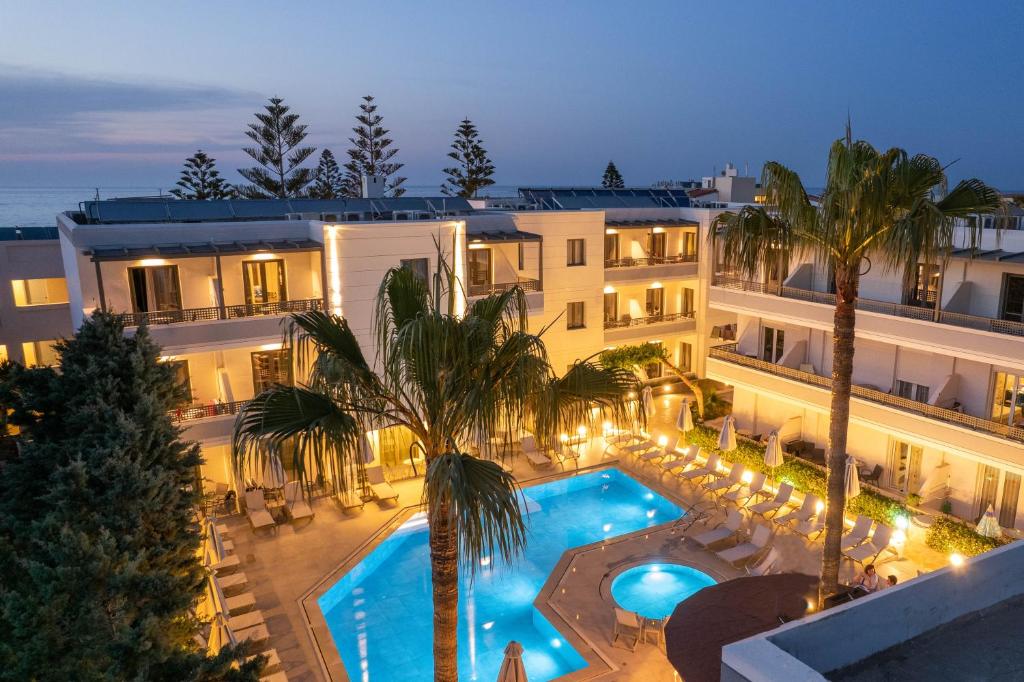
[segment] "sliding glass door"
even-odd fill
[[[246,304],[252,305],[283,302],[287,299],[284,260],[263,260],[261,261],[243,261],[243,281],[245,293]]]

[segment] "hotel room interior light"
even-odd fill
[[[144,267],[150,267],[166,265],[168,260],[161,258],[148,258],[140,260],[140,265]]]
[[[603,293],[608,294],[615,293],[615,289],[614,287],[610,285],[606,285],[603,290]]]
[[[251,260],[263,261],[267,260],[271,260],[275,258],[276,254],[269,252],[261,252],[253,255]]]

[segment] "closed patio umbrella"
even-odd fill
[[[728,452],[736,449],[737,445],[734,421],[734,419],[731,415],[727,415],[724,420],[718,444],[718,448],[723,452]]]
[[[505,649],[505,656],[498,675],[497,682],[527,682],[527,678],[524,666],[522,660],[523,649],[522,645],[515,641],[511,641]]]
[[[685,435],[688,432],[694,429],[692,417],[691,405],[689,399],[684,398],[682,401],[676,423],[677,429]]]
[[[360,438],[360,455],[363,463],[368,464],[372,462],[374,458],[373,450],[367,435],[363,434]]]
[[[216,655],[223,648],[227,646],[232,646],[237,644],[234,634],[228,626],[226,615],[218,612],[213,619],[211,625],[211,629],[207,644],[207,650],[209,654]]]
[[[283,488],[287,479],[280,457],[275,453],[269,453],[262,474],[262,478],[263,488],[272,490]]]
[[[649,385],[642,390],[642,397],[645,414],[649,415],[653,413],[654,409],[653,391]]]
[[[989,504],[987,509],[981,518],[976,528],[977,532],[982,535],[988,537],[997,538],[1002,535],[1002,531],[995,514],[992,504]]]
[[[772,430],[769,434],[767,439],[765,452],[763,461],[772,473],[772,477],[774,480],[774,470],[784,463],[784,459],[780,439],[776,430]]]
[[[846,460],[844,483],[846,499],[849,500],[859,495],[861,491],[858,472],[855,459],[849,455]]]

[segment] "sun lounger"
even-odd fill
[[[633,637],[633,642],[630,650],[635,651],[641,639],[641,623],[636,613],[624,610],[618,607],[614,607],[615,617],[615,622],[612,641],[613,646],[620,637]]]
[[[349,490],[341,490],[334,497],[344,513],[350,514],[363,509],[365,502],[360,495],[353,491]]]
[[[280,671],[281,664],[280,657],[275,649],[269,649],[250,656],[246,657],[246,662],[254,659],[257,655],[262,656],[266,659],[263,670],[264,673],[269,674],[273,674]],[[266,677],[261,677],[261,681],[269,679]]]
[[[261,676],[260,682],[288,682],[288,677],[283,671],[279,671],[266,676]]]
[[[802,504],[798,509],[781,516],[777,516],[772,520],[779,525],[785,525],[794,521],[799,522],[810,521],[818,511],[818,506],[821,500],[816,495],[806,494]]]
[[[314,517],[314,513],[307,501],[302,497],[301,485],[299,481],[290,481],[284,485],[284,493],[285,507],[289,517],[292,521]]]
[[[237,635],[238,631],[264,624],[265,622],[264,617],[261,611],[255,610],[236,616],[229,616],[227,624]]]
[[[247,592],[231,597],[226,597],[225,601],[229,615],[237,615],[249,611],[255,607],[255,596],[251,593]]]
[[[550,467],[553,463],[550,457],[537,449],[536,440],[533,435],[526,435],[521,440],[521,445],[522,451],[530,464],[535,468]]]
[[[641,455],[637,460],[641,463],[649,463],[658,464],[668,457],[676,455],[676,449],[678,442],[678,438],[675,438],[663,447],[656,450],[649,451]]]
[[[715,471],[720,458],[719,453],[712,453],[708,458],[703,467],[693,469],[679,474],[678,479],[686,481],[695,481],[707,477],[711,471]]]
[[[870,534],[873,521],[870,517],[858,515],[851,530],[843,534],[841,541],[840,550],[845,551],[853,548],[861,544],[866,541]]]
[[[746,505],[759,494],[764,490],[766,482],[766,475],[760,472],[756,472],[748,485],[738,487],[721,495],[720,499],[739,504],[741,499],[743,500],[742,505]]]
[[[264,623],[247,628],[237,630],[232,628],[235,639],[240,643],[248,643],[253,646],[260,644],[258,643],[266,642],[269,638],[269,633]]]
[[[654,440],[648,438],[639,442],[617,448],[619,453],[619,454],[634,455],[638,456],[653,450],[660,450],[657,444]]]
[[[379,502],[389,501],[393,503],[397,503],[399,494],[383,476],[383,470],[381,466],[377,466],[366,469],[366,475],[370,490],[375,499]]]
[[[788,503],[793,493],[793,486],[783,482],[779,487],[776,496],[771,500],[748,507],[751,516],[760,515],[767,519],[769,513],[776,513]]]
[[[797,523],[793,529],[796,533],[805,537],[812,542],[818,538],[824,530],[825,524],[825,517],[826,511],[824,506],[816,517]]]
[[[732,538],[739,532],[743,518],[739,512],[733,509],[728,509],[725,520],[715,528],[704,532],[698,535],[693,536],[693,540],[702,547],[707,548],[712,545]]]
[[[633,432],[626,430],[620,430],[604,436],[607,447],[618,446],[624,445],[637,438],[637,437]]]
[[[864,565],[875,562],[885,551],[892,551],[891,544],[892,529],[888,526],[883,524],[877,524],[871,539],[849,550],[843,552],[844,556],[857,563]]]
[[[742,487],[742,478],[746,470],[744,465],[740,463],[734,463],[732,466],[728,475],[717,480],[707,480],[701,485],[709,492],[720,494],[734,488]]]
[[[222,591],[226,594],[230,592],[236,592],[245,589],[248,585],[247,576],[242,572],[235,572],[228,575],[216,575],[216,579]]]
[[[766,547],[771,537],[771,531],[769,527],[761,524],[756,524],[751,540],[728,549],[717,552],[717,556],[723,560],[734,565],[748,562],[752,559]]]
[[[554,450],[555,459],[564,472],[567,463],[572,463],[578,470],[580,453],[565,443],[560,443]]]
[[[276,523],[269,511],[267,510],[262,490],[257,489],[255,490],[246,491],[245,495],[246,507],[246,514],[254,531],[266,528],[276,528]]]
[[[772,547],[762,559],[753,565],[746,568],[748,575],[755,576],[761,576],[770,574],[775,568],[780,558],[778,550]]]
[[[690,446],[683,449],[681,454],[677,451],[675,458],[663,460],[661,463],[663,473],[681,474],[688,467],[695,462],[700,451],[699,446]]]

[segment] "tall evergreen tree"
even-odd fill
[[[602,187],[607,188],[624,188],[624,181],[621,175],[613,161],[609,161],[604,172],[602,180]]]
[[[482,144],[476,126],[466,117],[456,130],[454,140],[451,146],[452,150],[447,156],[456,162],[456,166],[446,168],[442,171],[448,176],[441,188],[443,194],[468,198],[475,196],[478,191],[484,187],[493,185],[494,166]]]
[[[20,428],[18,454],[4,465],[0,483],[0,666],[0,680],[256,680],[261,662],[230,671],[231,662],[244,653],[236,650],[212,660],[192,642],[201,625],[191,613],[204,589],[205,572],[196,555],[201,536],[192,516],[197,499],[196,470],[201,461],[198,445],[182,443],[167,411],[186,397],[170,366],[158,362],[160,352],[144,328],[127,338],[122,324],[114,315],[95,313],[71,340],[58,343],[59,370],[5,365],[0,371],[0,408],[10,412],[10,422]]]
[[[307,134],[307,126],[298,123],[299,115],[291,112],[282,98],[270,98],[265,110],[254,114],[257,121],[250,123],[245,133],[257,146],[243,148],[244,152],[257,162],[258,166],[237,170],[251,184],[240,188],[240,193],[247,198],[293,198],[302,196],[303,191],[313,178],[314,170],[300,165],[316,151],[314,146],[300,146]]]
[[[321,154],[318,167],[315,173],[313,182],[309,190],[309,197],[317,199],[335,199],[343,196],[343,176],[332,152],[328,149],[324,149]]]
[[[345,165],[344,192],[347,197],[361,197],[361,179],[363,175],[383,176],[386,180],[385,191],[395,197],[403,196],[405,190],[401,186],[407,178],[396,175],[404,164],[391,161],[398,152],[398,148],[390,148],[394,141],[388,137],[389,130],[381,126],[383,118],[377,111],[377,107],[372,96],[365,96],[360,107],[360,112],[356,117],[358,125],[352,129],[355,136],[348,139],[353,146],[348,151],[349,160]]]
[[[216,168],[214,159],[200,149],[194,155],[186,159],[176,188],[170,190],[170,194],[180,199],[198,200],[219,199],[229,199],[237,195],[236,190],[220,176],[219,172]]]

